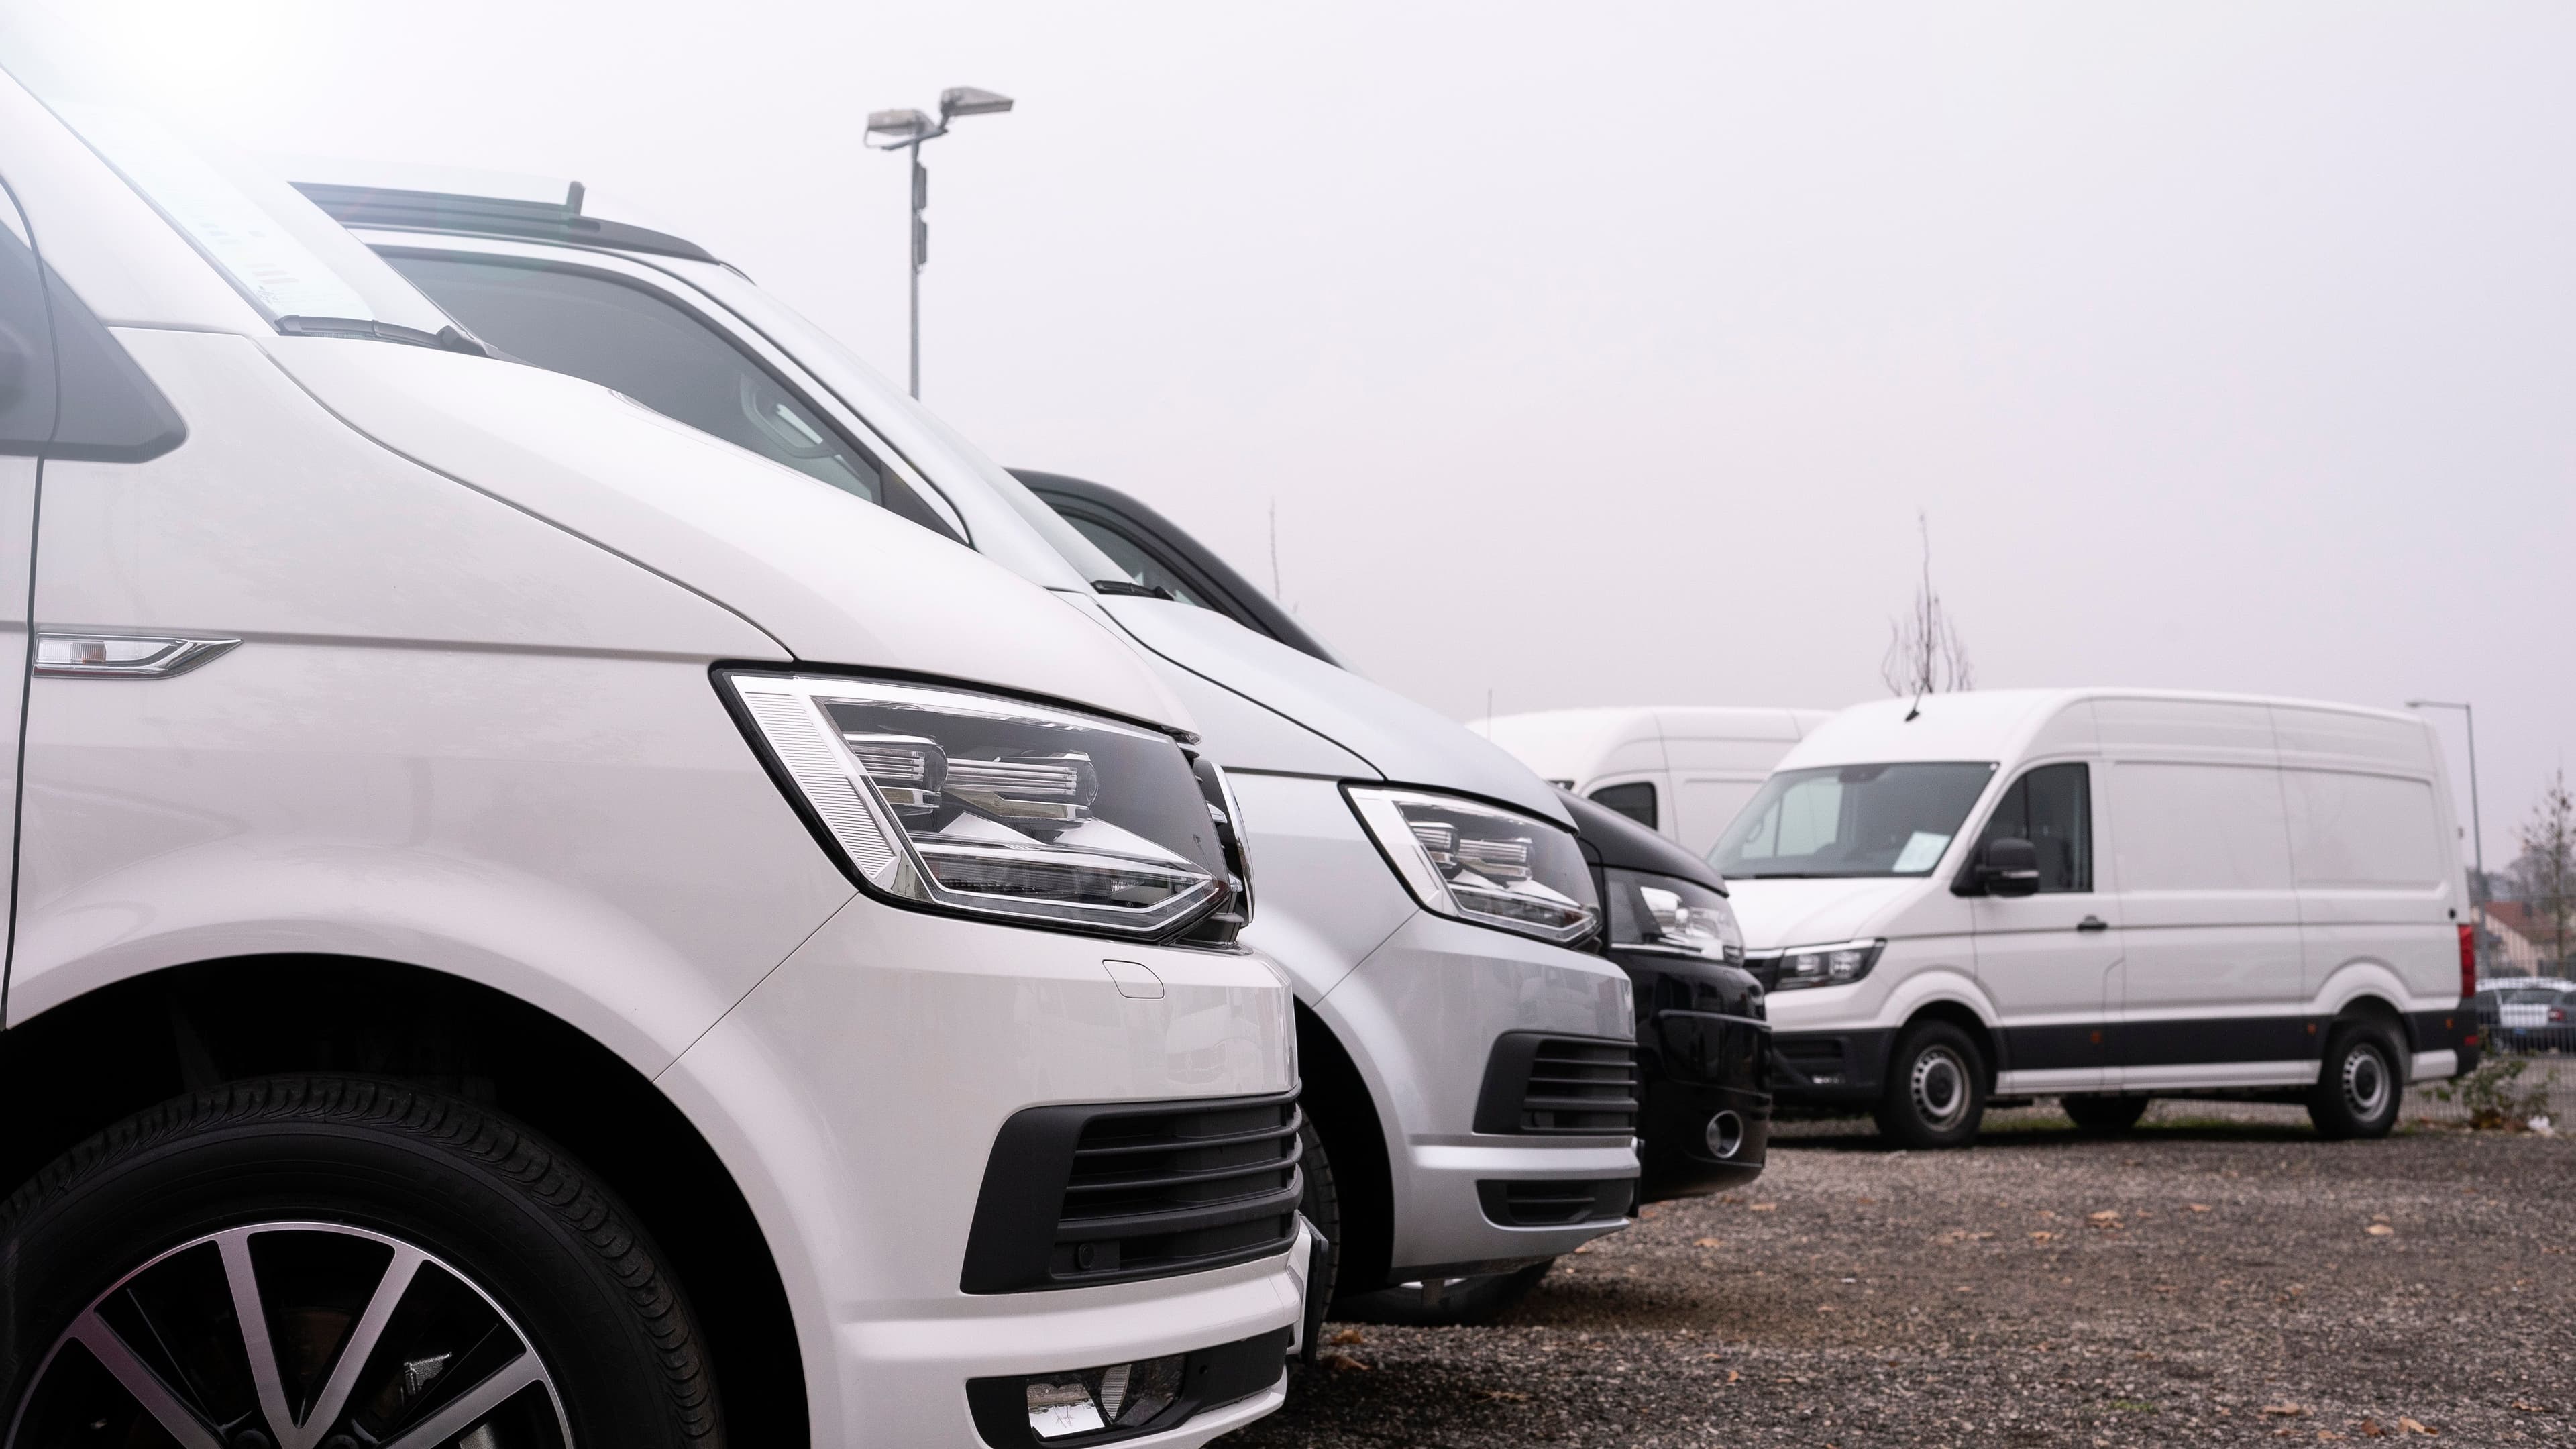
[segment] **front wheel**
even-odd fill
[[[2337,1023],[2330,1034],[2318,1081],[2309,1098],[2309,1113],[2319,1135],[2331,1140],[2384,1137],[2394,1128],[2400,1114],[2405,1085],[2405,1059],[2396,1035],[2384,1025],[2367,1021]]]
[[[194,1449],[441,1449],[714,1449],[723,1442],[712,1384],[683,1303],[638,1230],[578,1168],[516,1124],[461,1101],[389,1083],[322,1076],[234,1083],[133,1116],[51,1164],[0,1210],[0,1260],[18,1265],[0,1361],[9,1410],[7,1449],[160,1443]]]
[[[1901,1035],[1889,1062],[1886,1084],[1875,1114],[1882,1136],[1901,1148],[1925,1150],[1960,1148],[1973,1142],[1979,1130],[1986,1096],[1986,1073],[1983,1054],[1968,1034],[1952,1023],[1937,1020],[1920,1022]]]

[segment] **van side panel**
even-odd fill
[[[2107,698],[2094,705],[2106,760],[2123,938],[2122,1001],[2115,1048],[2120,1085],[2131,1090],[2226,1083],[2285,1084],[2312,1078],[2322,1046],[2308,1018],[2304,955],[2286,806],[2268,709],[2258,703]]]
[[[2446,792],[2429,730],[2417,722],[2291,706],[2275,706],[2296,877],[2302,912],[2308,987],[2316,1012],[2329,1017],[2363,995],[2380,998],[2410,1018],[2454,1015],[2458,997],[2456,924],[2465,900]],[[2414,1033],[2418,1052],[2451,1048],[2450,1034],[2437,1028]]]

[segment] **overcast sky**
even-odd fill
[[[133,3],[132,44],[174,97],[253,146],[575,176],[699,239],[900,376],[904,340],[903,165],[859,146],[864,114],[977,84],[1020,101],[933,144],[925,399],[1003,461],[1087,475],[1147,497],[1266,583],[1274,507],[1282,597],[1373,676],[1455,716],[1601,703],[1845,704],[1880,694],[1880,658],[1917,577],[1917,510],[1980,684],[2202,686],[2395,706],[2419,694],[2477,703],[2491,865],[2576,733],[2576,503],[2576,8],[2563,4],[1987,6],[1188,4],[276,4]]]

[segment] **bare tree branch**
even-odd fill
[[[1893,695],[1919,697],[1933,693],[1974,688],[1974,671],[1963,642],[1931,581],[1928,516],[1918,511],[1918,526],[1922,541],[1921,579],[1910,612],[1891,621],[1891,641],[1882,662],[1882,679]]]

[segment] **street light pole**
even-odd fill
[[[920,397],[920,277],[927,260],[927,227],[923,215],[927,199],[927,175],[920,151],[922,143],[946,134],[950,121],[961,116],[1010,112],[1014,104],[1011,98],[974,87],[952,87],[942,92],[937,121],[918,109],[871,112],[866,125],[866,143],[875,149],[904,149],[908,156],[910,181],[908,389],[914,400]]]
[[[2482,910],[2487,902],[2488,884],[2483,862],[2483,833],[2475,752],[2474,713],[2470,703],[2427,700],[2411,700],[2406,703],[2410,709],[2437,708],[2460,710],[2464,716],[2472,800],[2473,851],[2477,880],[2472,905],[2482,909],[2472,939],[2482,962],[2485,925]]]

